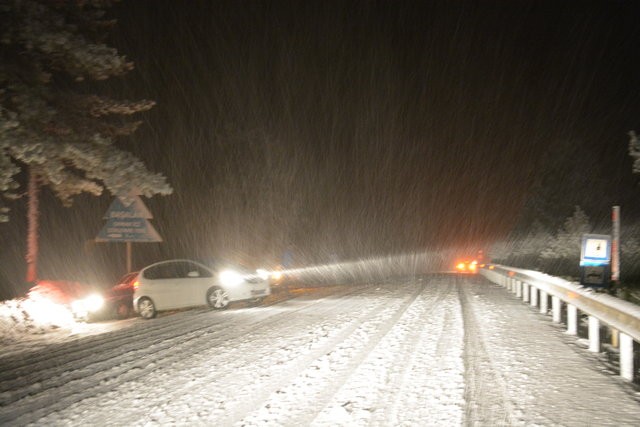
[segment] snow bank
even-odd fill
[[[26,335],[41,335],[53,331],[64,329],[71,330],[76,324],[73,315],[66,307],[35,296],[31,296],[27,298],[16,299],[0,302],[0,341],[4,342],[9,341],[17,340]]]

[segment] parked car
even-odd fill
[[[269,281],[264,279],[257,274],[238,268],[233,269],[220,267],[210,268],[195,261],[183,259],[178,259],[159,262],[146,267],[140,271],[133,284],[133,308],[142,318],[149,319],[155,317],[158,311],[208,305],[214,309],[226,309],[230,302],[247,300],[255,304],[262,302],[266,296],[270,295]]]
[[[133,285],[139,273],[138,271],[128,273],[119,279],[118,283],[112,287],[108,289],[103,293],[104,301],[104,307],[99,314],[103,317],[115,318],[122,319],[127,318],[135,314],[133,307],[133,296],[134,290]]]
[[[28,291],[29,298],[43,300],[64,306],[71,312],[76,320],[86,321],[94,313],[102,309],[104,302],[104,298],[98,290],[87,285],[79,282],[63,280],[38,280]]]

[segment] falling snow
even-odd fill
[[[541,260],[540,253],[558,255],[549,248],[577,205],[589,220],[589,231],[609,233],[611,204],[623,205],[623,276],[640,278],[640,204],[627,146],[629,130],[640,131],[640,77],[638,61],[640,3],[632,1],[559,2],[555,0],[426,2],[422,1],[361,1],[129,0],[116,3],[106,14],[117,22],[104,42],[125,58],[129,75],[97,82],[74,81],[43,73],[37,79],[104,99],[145,100],[138,132],[115,140],[117,149],[141,159],[154,178],[165,177],[173,194],[143,199],[162,243],[132,243],[132,271],[163,259],[190,258],[207,264],[222,261],[268,270],[283,267],[300,290],[255,309],[239,305],[223,313],[199,309],[168,313],[148,322],[137,319],[92,323],[77,322],[66,309],[25,295],[31,284],[25,283],[27,176],[8,156],[16,97],[6,96],[5,72],[18,64],[2,62],[0,77],[0,178],[14,177],[22,188],[2,188],[10,221],[0,227],[0,424],[67,425],[530,425],[640,425],[638,394],[550,321],[487,282],[428,274],[449,270],[455,259],[469,260],[492,247],[522,263],[571,271],[578,248],[562,260]],[[127,271],[125,244],[95,241],[114,195],[79,195],[65,208],[46,185],[40,193],[38,279],[74,281],[105,290]],[[102,175],[102,182],[139,173],[143,165],[126,161],[130,167]],[[38,149],[40,162],[57,176],[65,162],[53,166]],[[40,40],[50,37],[29,27],[13,25]],[[3,45],[1,57],[28,57]],[[89,176],[106,165],[96,163],[87,172]],[[13,1],[0,0],[0,9],[13,7]],[[39,10],[36,0],[18,2]]]

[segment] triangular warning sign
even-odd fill
[[[152,219],[153,217],[148,209],[141,200],[139,196],[135,196],[128,199],[124,199],[117,197],[114,199],[104,217],[104,219],[115,218],[139,218]]]

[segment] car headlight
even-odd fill
[[[104,300],[102,296],[97,294],[92,294],[85,298],[78,300],[73,301],[71,305],[73,312],[77,314],[94,312],[100,309],[104,305]]]
[[[263,269],[257,269],[256,272],[261,279],[266,280],[268,279],[270,274],[267,270]]]
[[[226,286],[236,286],[243,283],[244,279],[242,275],[237,272],[230,270],[226,270],[219,273],[219,278],[221,283]]]

